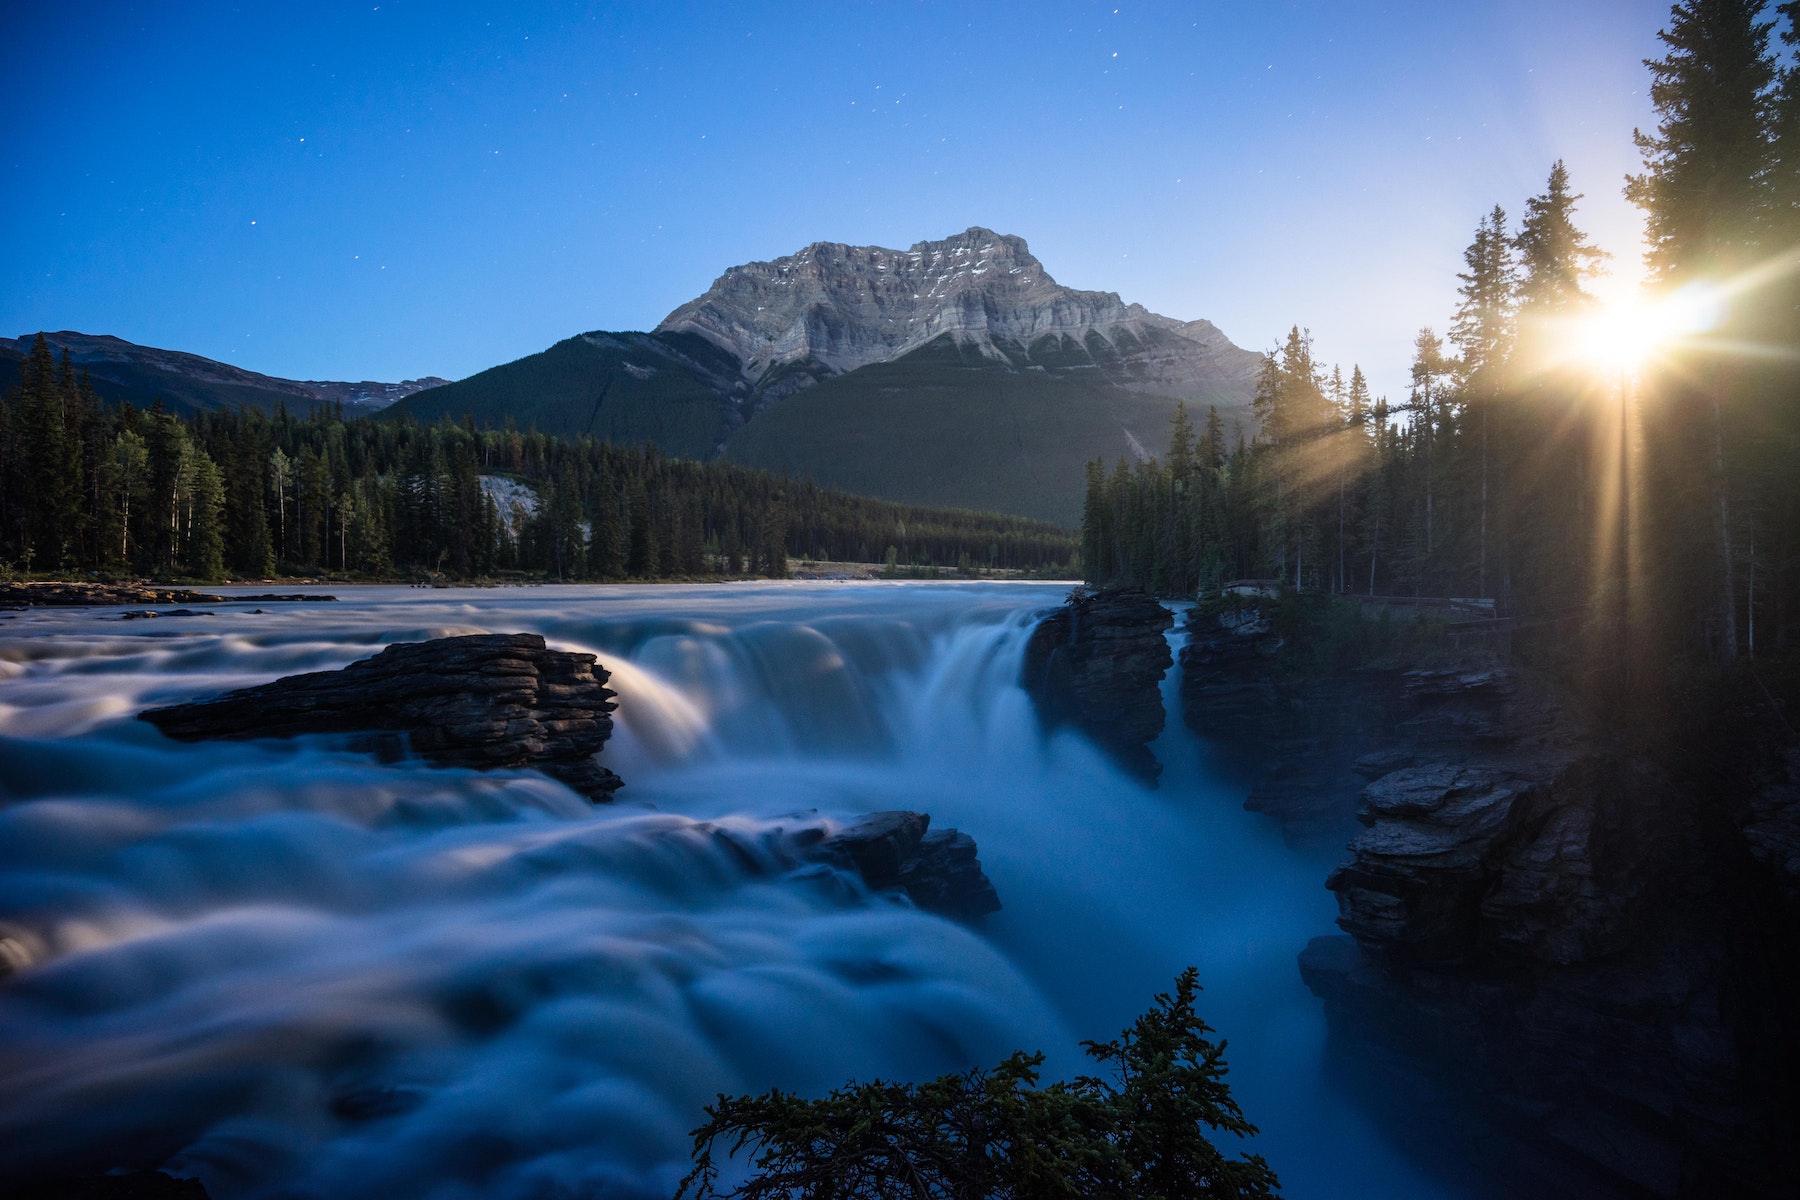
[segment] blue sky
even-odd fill
[[[1581,219],[1627,278],[1637,269],[1639,223],[1618,192],[1636,161],[1630,131],[1651,122],[1644,67],[1668,4],[1630,0],[1462,0],[1456,3],[737,3],[69,3],[14,7],[0,64],[0,219],[0,334],[68,327],[198,353],[271,374],[302,378],[461,377],[588,329],[649,328],[732,264],[789,253],[816,239],[901,247],[978,224],[1023,236],[1061,283],[1111,291],[1177,318],[1211,318],[1240,345],[1265,349],[1292,323],[1312,328],[1323,360],[1364,363],[1378,391],[1403,391],[1411,336],[1421,324],[1447,325],[1461,253],[1482,213],[1497,201],[1515,215],[1561,156],[1585,195]]]

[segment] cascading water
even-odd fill
[[[1320,863],[1299,858],[1206,771],[1201,748],[1174,719],[1155,749],[1167,768],[1160,792],[1136,786],[1076,735],[1042,736],[1016,677],[1032,617],[1062,597],[1049,586],[843,584],[458,592],[363,588],[338,603],[115,624],[104,610],[35,611],[0,623],[0,950],[21,968],[0,986],[0,1173],[38,1173],[160,1161],[202,1179],[215,1197],[518,1197],[671,1194],[703,1107],[718,1091],[825,1090],[855,1076],[921,1077],[1043,1048],[1052,1073],[1082,1069],[1078,1040],[1112,1036],[1189,962],[1201,968],[1203,1014],[1229,1041],[1233,1088],[1292,1197],[1431,1197],[1449,1193],[1416,1173],[1325,1078],[1323,1016],[1299,982],[1293,955],[1333,918]],[[143,706],[353,662],[388,642],[465,632],[527,630],[600,655],[620,693],[619,728],[602,759],[628,781],[617,804],[597,808],[544,778],[380,763],[336,740],[177,745],[131,717]],[[758,842],[785,826],[891,808],[920,810],[973,836],[1006,908],[973,928],[928,915],[841,879],[754,863]]]

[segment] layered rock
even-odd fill
[[[1429,667],[1388,660],[1345,670],[1317,669],[1305,645],[1286,645],[1254,611],[1199,622],[1182,654],[1184,721],[1213,739],[1250,788],[1247,807],[1274,815],[1296,842],[1349,836],[1349,855],[1329,877],[1345,935],[1316,939],[1300,958],[1303,978],[1325,1001],[1334,1036],[1377,1101],[1398,1102],[1406,1130],[1456,1139],[1519,1194],[1550,1197],[1793,1195],[1800,1168],[1793,1157],[1800,1028],[1788,1015],[1798,998],[1795,907],[1783,910],[1772,897],[1792,894],[1800,811],[1800,750],[1761,761],[1752,737],[1724,745],[1714,731],[1680,731],[1709,752],[1628,744],[1583,719],[1552,682],[1485,653],[1453,653]],[[1482,1120],[1425,1117],[1472,1103]]]
[[[1070,725],[1087,735],[1134,775],[1153,783],[1162,770],[1147,745],[1161,733],[1165,719],[1160,682],[1174,660],[1164,636],[1173,623],[1173,614],[1144,590],[1133,588],[1074,592],[1066,604],[1039,621],[1026,646],[1020,683],[1032,697],[1042,720],[1050,727]]]
[[[1008,362],[1026,356],[1049,368],[1072,356],[1086,361],[1130,358],[1120,378],[1128,386],[1165,395],[1247,394],[1261,356],[1234,346],[1208,321],[1181,322],[1123,302],[1116,293],[1077,290],[1055,283],[1021,238],[975,227],[947,239],[917,242],[907,251],[821,242],[769,262],[753,262],[728,269],[705,294],[673,311],[658,327],[658,332],[694,332],[737,356],[747,379],[757,382],[785,367],[795,372],[789,390],[819,376],[892,360],[947,334]]]
[[[1780,1063],[1791,1040],[1760,958],[1782,953],[1749,927],[1744,895],[1718,874],[1722,864],[1692,800],[1663,769],[1578,738],[1542,757],[1479,754],[1426,760],[1376,778],[1364,789],[1363,830],[1330,880],[1348,937],[1316,939],[1301,957],[1302,976],[1324,1000],[1337,1032],[1370,1039],[1458,1079],[1493,1116],[1523,1136],[1509,1148],[1507,1169],[1533,1171],[1540,1195],[1780,1196],[1797,1178],[1784,1146],[1790,1114]]]
[[[1559,703],[1487,654],[1471,652],[1439,666],[1423,667],[1386,662],[1333,671],[1291,670],[1282,661],[1283,640],[1253,610],[1236,614],[1192,616],[1181,656],[1182,721],[1197,735],[1217,745],[1219,763],[1250,787],[1244,807],[1276,818],[1290,841],[1309,846],[1349,837],[1367,780],[1434,754],[1457,755],[1469,749],[1540,751],[1552,742]]]
[[[209,700],[144,711],[139,716],[175,739],[292,737],[305,734],[386,733],[405,735],[412,751],[434,764],[482,769],[533,767],[594,800],[607,800],[623,781],[594,760],[611,734],[615,693],[605,686],[610,676],[591,654],[551,650],[538,634],[481,634],[391,645],[376,655],[338,670],[292,676]]]

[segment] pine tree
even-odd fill
[[[70,454],[65,418],[65,393],[45,337],[39,333],[23,367],[20,387],[18,448],[21,470],[20,552],[26,568],[57,569],[63,564],[75,515],[75,501],[68,473]]]
[[[1474,239],[1464,254],[1467,271],[1459,274],[1459,306],[1449,335],[1460,351],[1458,370],[1465,405],[1473,422],[1478,468],[1477,595],[1488,595],[1491,470],[1494,410],[1500,401],[1514,337],[1519,281],[1504,210],[1498,205],[1479,223]]]
[[[191,495],[184,565],[188,574],[203,581],[212,581],[224,577],[224,537],[223,510],[225,501],[223,479],[215,462],[205,451],[197,448],[192,450],[188,468],[191,472]]]
[[[1647,170],[1628,179],[1626,195],[1646,212],[1647,263],[1658,282],[1672,286],[1718,277],[1751,264],[1759,246],[1772,169],[1770,135],[1775,67],[1768,42],[1773,22],[1760,20],[1765,0],[1684,0],[1673,7],[1669,27],[1658,34],[1669,53],[1647,64],[1652,74],[1651,99],[1660,118],[1655,132],[1633,134]]]
[[[1650,96],[1660,118],[1655,133],[1634,135],[1646,169],[1627,180],[1626,196],[1645,211],[1648,247],[1646,259],[1655,283],[1664,289],[1722,280],[1752,264],[1763,240],[1773,174],[1771,126],[1775,65],[1768,46],[1772,22],[1761,20],[1764,0],[1684,0],[1673,8],[1669,27],[1658,34],[1669,53],[1649,63],[1653,78]],[[1710,420],[1711,463],[1705,487],[1710,500],[1713,586],[1709,607],[1716,656],[1728,662],[1738,655],[1736,575],[1731,512],[1730,419],[1726,411],[1734,376],[1715,358],[1702,364],[1701,388]]]
[[[1568,172],[1560,159],[1552,166],[1545,192],[1526,201],[1524,218],[1513,244],[1518,256],[1520,320],[1550,320],[1586,307],[1592,301],[1583,286],[1607,258],[1573,222],[1573,212],[1582,195],[1570,192]]]
[[[1444,353],[1442,341],[1430,327],[1421,329],[1415,338],[1412,368],[1411,416],[1412,426],[1422,448],[1421,479],[1423,506],[1422,537],[1422,565],[1427,572],[1431,569],[1436,547],[1437,445],[1443,432],[1443,386],[1451,370],[1451,363]]]

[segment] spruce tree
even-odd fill
[[[1524,216],[1514,243],[1518,256],[1520,318],[1525,320],[1557,318],[1585,307],[1592,302],[1584,286],[1607,258],[1574,223],[1573,214],[1582,194],[1571,192],[1566,165],[1559,159],[1550,170],[1545,192],[1526,201]]]
[[[1768,39],[1774,22],[1762,20],[1763,0],[1684,0],[1673,7],[1669,27],[1658,34],[1669,53],[1646,64],[1652,72],[1651,99],[1659,117],[1655,132],[1633,134],[1647,169],[1627,180],[1626,195],[1646,212],[1647,263],[1658,283],[1672,285],[1717,278],[1750,265],[1759,248],[1772,171],[1770,126],[1776,70]]]
[[[216,463],[203,449],[193,449],[191,457],[191,505],[185,551],[185,566],[188,574],[203,581],[213,581],[222,578],[225,572],[223,511],[225,499],[223,480]]]
[[[1464,402],[1471,420],[1477,460],[1477,595],[1488,595],[1490,504],[1494,481],[1492,470],[1495,410],[1501,401],[1514,335],[1519,282],[1504,210],[1498,204],[1478,225],[1475,237],[1463,256],[1468,270],[1458,275],[1460,303],[1449,335],[1460,351],[1458,369]]]
[[[1666,290],[1692,284],[1718,284],[1751,265],[1760,252],[1771,202],[1769,186],[1775,172],[1771,134],[1776,68],[1768,46],[1772,22],[1762,20],[1763,0],[1685,0],[1673,7],[1669,26],[1658,34],[1668,54],[1647,63],[1652,73],[1651,97],[1659,118],[1655,132],[1634,135],[1646,170],[1627,179],[1626,195],[1646,213],[1647,264],[1655,284]],[[1711,595],[1707,609],[1716,657],[1728,663],[1738,655],[1736,573],[1731,508],[1734,419],[1728,411],[1736,373],[1716,356],[1699,363],[1699,386],[1709,418],[1710,461],[1704,488],[1711,520],[1711,565],[1677,572]],[[1672,569],[1685,548],[1674,547],[1664,571]],[[1710,572],[1710,587],[1700,581]]]

